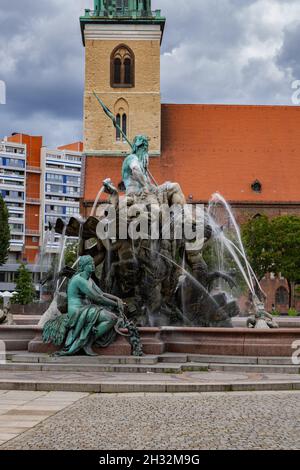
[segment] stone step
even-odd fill
[[[182,366],[179,364],[165,364],[149,365],[131,364],[133,365],[125,364],[104,364],[100,365],[96,364],[86,364],[82,365],[78,364],[44,363],[31,363],[31,364],[7,362],[6,364],[0,364],[0,371],[5,371],[20,372],[24,371],[37,372],[56,372],[75,373],[79,372],[104,373],[128,373],[126,374],[134,373],[143,374],[147,373],[182,374]],[[198,364],[194,366],[194,370],[198,372],[204,371],[208,372],[208,366]]]
[[[90,365],[93,364],[105,365],[132,364],[151,365],[160,364],[192,364],[199,365],[216,364],[220,366],[231,365],[235,366],[239,365],[243,366],[293,366],[291,357],[253,357],[231,356],[192,355],[171,353],[167,353],[157,356],[144,356],[140,357],[126,356],[99,356],[93,357],[83,356],[61,357],[53,357],[47,354],[22,352],[15,351],[7,354],[7,359],[15,363],[45,363]]]
[[[179,374],[183,372],[196,372],[219,371],[228,372],[251,373],[291,374],[300,374],[300,366],[291,366],[245,365],[237,364],[233,365],[223,364],[187,363],[183,364],[167,363],[151,365],[135,364],[103,364],[55,363],[23,363],[9,362],[5,364],[0,364],[0,371],[41,371],[66,372],[93,372],[97,373],[101,372],[126,373],[170,373]]]
[[[15,320],[14,318],[14,322],[17,326],[18,325],[26,326],[37,325],[39,320],[35,322],[31,321],[33,320],[21,319],[19,319]]]
[[[97,393],[195,393],[230,392],[261,391],[300,391],[300,382],[268,380],[262,381],[236,381],[229,383],[224,383],[220,382],[216,383],[207,382],[197,383],[189,383],[179,382],[173,383],[166,380],[155,380],[155,378],[150,382],[123,380],[117,380],[108,382],[96,380],[87,380],[83,381],[75,380],[67,381],[52,379],[37,380],[33,379],[26,380],[27,379],[11,378],[0,379],[0,390],[16,390],[39,391],[57,391],[74,392]]]
[[[283,365],[292,366],[292,360],[291,356],[289,357],[256,357],[238,356],[208,355],[196,355],[190,354],[187,358],[187,362],[200,363],[207,363],[211,364],[215,363],[220,364],[232,364],[255,365]]]
[[[4,341],[6,349],[6,351],[22,351],[26,349],[27,349],[29,341],[30,340],[26,339],[19,338],[17,339],[5,339],[1,340]]]
[[[41,316],[39,315],[13,315],[13,319],[16,325],[37,325],[39,322],[41,318]]]
[[[148,365],[154,365],[158,363],[158,356],[145,356],[141,357],[127,356],[98,356],[92,357],[86,356],[58,357],[54,357],[47,354],[43,354],[27,353],[25,352],[21,354],[15,353],[6,355],[8,360],[14,363],[26,364],[31,363],[49,364],[50,363],[56,364],[89,365],[96,364],[103,365],[113,365],[124,364],[129,365],[133,364]]]
[[[280,374],[300,374],[300,366],[288,365],[262,365],[228,364],[208,364],[208,370],[211,371],[236,372],[243,373],[257,373]],[[182,366],[182,371],[197,371],[200,363],[189,363]]]

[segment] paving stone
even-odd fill
[[[25,419],[30,418],[30,419],[34,419],[40,417],[47,416],[52,413],[50,413],[43,410],[35,410],[35,411],[18,408],[19,409],[15,409],[7,411],[4,416],[0,418],[11,417],[16,420],[16,417],[21,417]],[[1,423],[1,418],[0,421]]]
[[[74,403],[79,399],[87,396],[87,393],[75,393],[71,394],[67,392],[54,393],[48,392],[4,391],[0,396],[0,440],[1,444],[21,433],[36,426],[49,417]],[[21,401],[20,397],[24,397]]]
[[[45,396],[47,392],[34,392],[34,393],[26,391],[17,391],[13,390],[15,391],[8,391],[4,397],[0,397],[0,401],[3,398],[9,400],[9,399],[27,401]]]
[[[1,433],[0,431],[0,441],[7,441],[11,439],[12,439],[17,436],[17,433],[11,433],[5,432]]]
[[[33,417],[33,419],[26,419],[23,417],[19,417],[15,419],[10,418],[2,421],[0,423],[0,433],[2,428],[9,427],[9,428],[16,427],[24,427],[29,428],[34,426],[40,422],[40,421],[45,418],[37,417]]]
[[[74,450],[80,449],[101,450],[111,449],[116,450],[142,450],[146,449],[161,450],[183,450],[236,449],[247,450],[262,449],[277,450],[300,449],[300,392],[233,392],[229,394],[220,392],[208,393],[185,394],[157,393],[120,394],[93,394],[78,401],[68,408],[45,420],[34,428],[1,445],[1,450],[41,449]]]
[[[34,426],[17,426],[19,427],[15,426],[8,427],[1,427],[0,430],[0,434],[13,434],[18,435],[24,432],[28,431],[29,427],[30,428]]]

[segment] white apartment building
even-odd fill
[[[8,260],[5,266],[0,267],[0,290],[12,290],[15,286],[15,273],[22,259],[22,254],[25,242],[25,221],[26,199],[26,145],[4,141],[0,141],[0,192],[6,204],[9,211],[9,222],[11,233],[10,251]]]
[[[41,203],[43,234],[49,228],[49,224],[55,225],[57,218],[62,218],[66,223],[74,215],[79,214],[80,210],[81,182],[82,158],[82,153],[78,151],[68,150],[51,150],[46,147],[42,148],[41,165],[42,165],[41,192],[43,196]],[[54,253],[58,251],[59,247],[59,236],[55,236],[54,243],[49,247]]]

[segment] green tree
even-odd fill
[[[272,223],[265,215],[249,220],[242,228],[242,236],[244,245],[246,249],[248,259],[259,280],[260,280],[269,272],[275,272],[276,268],[274,264],[274,237]]]
[[[243,230],[243,239],[250,263],[260,279],[267,273],[272,272],[278,275],[281,274],[287,281],[289,288],[289,307],[293,306],[294,292],[295,284],[300,281],[300,218],[295,216],[282,216],[269,220],[265,215],[251,220],[244,225]]]
[[[19,268],[17,273],[16,290],[16,294],[12,297],[12,304],[27,305],[33,302],[36,297],[36,293],[34,285],[32,280],[32,276],[24,264],[21,264]]]
[[[76,261],[77,260],[78,252],[78,242],[75,242],[68,245],[67,245],[64,256],[65,265],[69,267],[72,267]]]
[[[8,221],[9,217],[9,213],[1,194],[0,195],[0,266],[4,265],[6,262],[8,257],[8,253],[10,245],[10,229]]]
[[[289,288],[289,308],[293,307],[294,297],[295,284],[300,281],[300,218],[296,216],[282,216],[272,220],[272,230],[275,235],[273,244],[274,258],[274,263],[277,269],[273,272],[280,273],[287,280]]]

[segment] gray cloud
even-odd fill
[[[6,82],[7,88],[7,104],[0,107],[0,134],[4,135],[16,131],[35,134],[43,134],[45,138],[45,143],[53,146],[82,138],[82,103],[84,72],[84,49],[82,45],[79,24],[79,15],[83,12],[86,2],[81,0],[76,3],[69,0],[64,2],[56,0],[26,0],[11,2],[7,0],[1,0],[0,9],[0,37],[1,41],[0,54],[0,78]]]
[[[153,0],[153,9],[160,8],[168,20],[162,50],[162,94],[164,102],[264,104],[291,104],[291,81],[300,77],[299,37],[300,23],[295,22],[300,14],[299,0],[188,0],[182,2],[171,0]],[[81,40],[78,18],[85,8],[92,7],[93,0],[16,0],[0,0],[0,79],[7,82],[7,105],[0,107],[0,136],[18,131],[45,135],[45,144],[56,145],[82,138],[82,103],[84,72],[84,50]]]
[[[178,102],[256,104],[291,104],[291,75],[289,67],[296,68],[296,63],[300,63],[298,59],[297,38],[299,43],[300,24],[294,24],[300,13],[300,6],[298,0],[191,0],[174,4],[173,0],[164,0],[163,11],[167,17],[167,25],[162,52],[162,92],[164,102]],[[154,0],[156,8],[161,4],[160,0]]]
[[[300,21],[297,21],[288,26],[284,30],[284,36],[283,45],[281,50],[278,56],[277,64],[282,70],[286,70],[290,71],[291,76],[295,79],[300,79]]]

